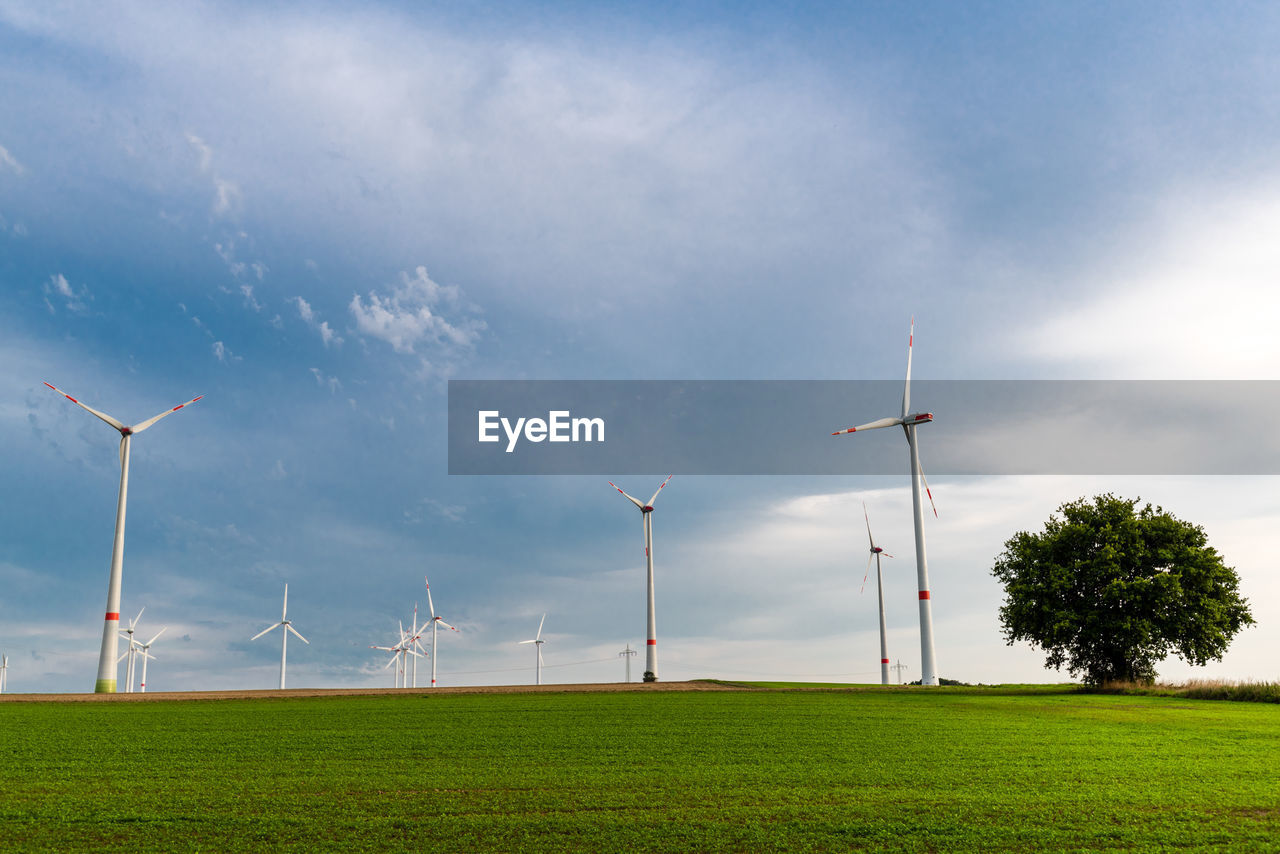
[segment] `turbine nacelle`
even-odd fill
[[[916,413],[906,416],[901,422],[906,426],[913,426],[917,424],[933,422],[934,418],[933,414],[929,412]]]

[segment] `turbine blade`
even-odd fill
[[[454,631],[460,633],[457,628],[445,622],[444,622],[442,618],[436,618],[436,622],[437,622],[442,626]]]
[[[281,623],[277,623],[260,632],[256,635],[251,638],[251,641],[255,640],[271,631],[271,630],[285,624]]]
[[[518,642],[516,643],[521,644],[537,643],[537,640],[533,639],[529,639],[531,640],[526,640]]]
[[[161,419],[201,399],[202,395],[154,416],[130,428],[130,432],[135,434],[144,431]]]
[[[284,587],[284,592],[282,610],[282,623],[286,620],[287,616],[287,599],[288,587],[287,582]]]
[[[430,612],[433,619],[435,616],[434,608],[430,590],[429,581],[425,575],[423,580],[426,582],[426,586]]]
[[[168,629],[165,625],[159,632],[143,645],[145,647],[150,647],[153,642]]]
[[[398,653],[396,653],[388,661],[386,665],[384,665],[384,670],[389,668],[398,661]]]
[[[536,636],[537,640],[541,638],[541,633],[545,620],[546,614],[544,613],[540,622],[539,628]]]
[[[914,317],[912,315],[909,335],[907,368],[902,407],[902,418],[905,419],[909,411],[910,393],[911,369],[913,344],[914,330]]]
[[[609,481],[609,485],[611,486],[621,494],[633,503],[639,508],[643,509],[644,506],[641,502],[618,487],[613,482]]]
[[[938,515],[934,502],[922,464],[919,467],[919,471],[922,482],[935,516],[936,519]]]
[[[545,662],[542,654],[540,644],[537,649],[538,659],[540,665],[545,666]]]
[[[865,573],[859,593],[862,594],[865,588],[866,582],[869,576],[870,567],[874,558],[874,553],[870,553]]]
[[[138,621],[139,621],[142,614],[145,610],[145,605],[139,612],[137,616],[129,624],[129,628],[131,631],[135,628]]]
[[[874,548],[875,546],[869,522],[869,517],[866,506],[865,501],[863,502],[864,512],[864,517],[866,521],[869,542],[871,547]]]
[[[883,418],[878,420],[857,426],[845,428],[834,432],[830,435],[839,435],[881,428],[903,424],[902,418]]]
[[[647,506],[652,506],[658,496],[658,495],[669,481],[673,475],[669,475],[667,479],[660,485],[653,495],[649,501]]]
[[[309,641],[293,628],[291,624],[285,624],[285,628],[291,633],[301,640],[305,643],[309,644]]]
[[[121,663],[126,658],[128,654],[128,650],[120,655],[117,660],[117,664]]]
[[[125,425],[114,418],[104,413],[90,407],[58,388],[46,382],[43,384],[62,395],[67,399],[84,409],[119,431],[125,431]]]

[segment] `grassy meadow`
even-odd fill
[[[110,847],[139,850],[222,851],[274,849],[372,851],[841,851],[869,849],[936,851],[1154,849],[1280,850],[1280,708],[1272,704],[1195,701],[1157,696],[1088,695],[1057,688],[831,690],[780,687],[736,692],[688,692],[457,694],[190,701],[0,704],[0,849],[81,851]]]

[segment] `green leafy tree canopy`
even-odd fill
[[[1046,651],[1049,667],[1066,668],[1089,684],[1154,681],[1156,664],[1173,652],[1193,666],[1221,658],[1236,632],[1254,622],[1246,600],[1239,595],[1237,574],[1210,545],[1202,528],[1180,520],[1149,503],[1137,511],[1137,501],[1106,494],[1063,504],[1038,535],[1022,531],[1007,541],[991,572],[1004,584],[1006,599],[999,612],[1007,644],[1024,639]]]

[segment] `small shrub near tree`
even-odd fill
[[[1204,530],[1148,504],[1137,510],[1138,499],[1124,499],[1108,494],[1063,504],[1038,535],[1022,531],[1007,541],[991,572],[1003,583],[1007,597],[999,613],[1007,643],[1026,640],[1046,651],[1048,667],[1067,669],[1090,685],[1118,682],[1149,684],[1155,680],[1157,663],[1172,653],[1194,666],[1222,658],[1232,638],[1253,620],[1246,600],[1239,595],[1237,574],[1208,543]]]

